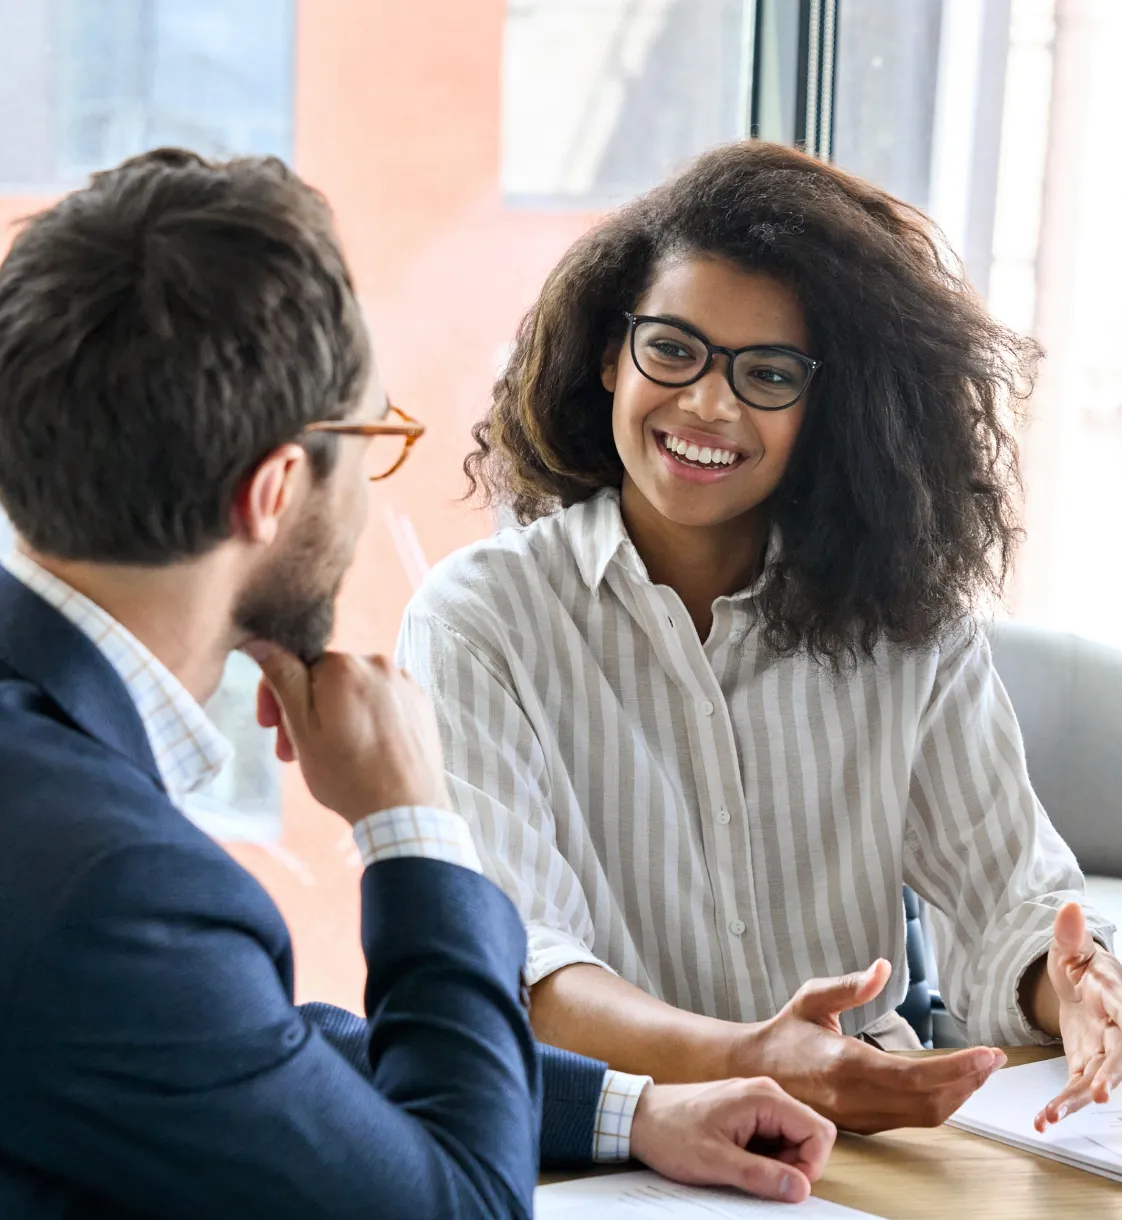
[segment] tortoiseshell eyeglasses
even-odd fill
[[[391,403],[387,410],[387,418],[372,422],[326,421],[312,423],[305,428],[304,432],[375,438],[371,446],[370,463],[373,468],[368,476],[371,481],[381,481],[393,474],[405,463],[414,444],[425,433],[425,426]]]

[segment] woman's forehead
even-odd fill
[[[683,253],[663,262],[634,312],[680,318],[700,330],[713,342],[730,348],[759,343],[785,344],[805,348],[808,341],[806,317],[792,287],[766,272],[745,270],[725,259],[708,255]]]

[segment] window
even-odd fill
[[[903,5],[894,0],[847,0],[840,6],[837,54],[834,152],[836,161],[843,167],[924,209],[929,203],[942,0],[919,0]]]
[[[798,55],[800,28],[800,5],[780,0],[759,0],[755,15],[754,46],[755,66],[751,103],[752,134],[758,138],[790,144],[795,142],[798,120],[797,115],[800,78]]]
[[[207,714],[226,738],[233,751],[232,757],[218,777],[209,785],[188,799],[186,811],[194,822],[213,836],[226,841],[272,842],[282,835],[281,769],[273,750],[274,733],[260,729],[253,717],[260,672],[252,661],[240,654],[232,654],[228,660],[221,685],[206,706]]]
[[[294,0],[45,0],[35,5],[19,0],[0,0],[0,27],[6,34],[0,49],[0,104],[7,120],[0,128],[0,182],[26,191],[72,185],[96,169],[157,145],[176,144],[210,155],[274,154],[290,160],[292,147]]]
[[[1000,159],[1010,27],[1010,0],[964,3],[953,0],[918,0],[904,6],[889,0],[848,0],[839,6],[834,154],[838,163],[930,213],[946,233],[950,245],[963,259],[972,283],[984,296],[987,292],[993,256],[998,167]]]
[[[816,155],[829,159],[832,152],[834,78],[837,13],[839,0],[755,0],[749,130],[753,136],[771,141],[802,146]]]
[[[503,52],[502,142],[502,188],[507,199],[593,207],[628,198],[656,184],[689,158],[711,146],[743,136],[746,130],[752,4],[742,0],[508,0]]]

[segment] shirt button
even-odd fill
[[[716,821],[722,825],[728,825],[731,820],[731,815],[727,809],[723,807],[719,809],[716,815]]]
[[[743,935],[746,930],[746,925],[741,919],[734,919],[729,922],[728,927],[731,934],[738,937]]]
[[[699,709],[703,716],[712,716],[715,709],[713,703],[708,700],[703,700],[699,705]]]

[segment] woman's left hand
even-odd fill
[[[1065,1088],[1036,1116],[1035,1127],[1039,1131],[1092,1103],[1104,1103],[1122,1078],[1122,963],[1090,937],[1081,906],[1073,901],[1060,909],[1055,920],[1053,942],[1047,961],[1047,975],[1059,1004],[1059,1025],[1069,1068],[1069,1079]]]

